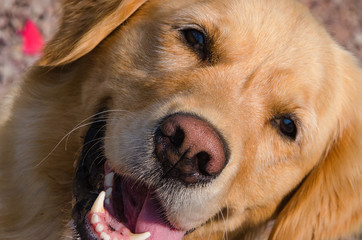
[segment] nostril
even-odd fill
[[[155,144],[155,156],[161,164],[166,177],[178,179],[187,184],[210,181],[215,177],[222,172],[227,163],[228,155],[227,147],[221,136],[211,124],[197,116],[185,113],[177,113],[168,116],[161,121],[159,126],[156,130],[154,138]]]
[[[177,127],[176,130],[173,135],[169,136],[169,138],[171,142],[174,146],[178,148],[179,147],[181,146],[184,141],[185,137],[185,134],[183,130],[179,127]]]
[[[201,174],[206,176],[210,176],[213,174],[211,174],[207,171],[207,167],[210,160],[210,156],[207,152],[203,151],[196,155],[198,167]]]

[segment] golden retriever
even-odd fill
[[[65,0],[61,25],[53,40],[46,46],[42,59],[32,68],[18,87],[13,90],[3,107],[0,132],[1,179],[0,194],[0,239],[96,239],[111,240],[279,239],[283,240],[334,239],[357,233],[361,230],[362,207],[362,72],[354,58],[335,43],[322,27],[297,0],[213,0],[207,1],[185,0],[105,0],[89,1]]]

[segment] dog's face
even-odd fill
[[[337,70],[336,47],[326,34],[311,18],[303,7],[293,1],[193,1],[164,1],[152,0],[143,4],[136,1],[126,1],[125,7],[119,7],[117,14],[136,12],[108,35],[93,29],[95,24],[89,26],[87,39],[80,33],[68,37],[76,44],[68,52],[65,40],[61,43],[62,28],[47,49],[42,64],[56,66],[71,62],[66,68],[69,82],[78,81],[73,87],[65,87],[62,91],[74,90],[79,97],[79,114],[90,123],[78,132],[85,140],[77,145],[83,149],[76,163],[73,185],[73,220],[75,228],[81,239],[126,239],[132,232],[143,233],[139,239],[169,239],[221,239],[226,231],[238,239],[250,229],[260,226],[277,217],[278,226],[285,224],[281,212],[289,206],[302,215],[303,208],[298,201],[290,201],[310,194],[304,187],[320,166],[337,140],[337,128],[342,131],[347,123],[341,121],[341,117],[354,118],[347,108],[349,98],[354,98],[352,85],[340,80],[345,72]],[[61,45],[65,50],[57,55],[51,49],[55,45]],[[302,237],[322,231],[320,226],[313,231],[308,229]],[[310,218],[295,225],[314,223]],[[99,34],[101,43],[89,39]],[[273,234],[277,237],[281,233],[275,227]],[[112,15],[114,10],[107,10],[106,16]],[[63,28],[74,29],[66,24],[66,20]],[[107,17],[103,17],[100,21],[107,23]],[[72,62],[87,53],[85,57]]]

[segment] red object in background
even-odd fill
[[[29,20],[27,20],[24,27],[21,32],[21,33],[23,40],[23,52],[28,55],[34,55],[41,54],[42,49],[44,44],[44,40],[39,30],[33,21]]]

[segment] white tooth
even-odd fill
[[[110,200],[111,199],[107,198],[105,200],[105,205],[110,205]]]
[[[98,215],[97,214],[93,214],[91,218],[91,224],[95,224],[100,222],[100,219]]]
[[[104,226],[101,224],[97,224],[96,229],[95,227],[96,232],[100,232],[99,233],[103,231],[104,230]]]
[[[110,240],[110,237],[107,233],[103,232],[100,234],[101,239],[106,240]]]
[[[109,187],[106,191],[106,197],[105,195],[106,198],[110,198],[112,193],[112,187]]]
[[[105,180],[103,181],[105,181],[105,185],[109,187],[113,186],[114,173],[112,172],[110,173],[109,173],[105,176]]]
[[[104,207],[105,193],[103,190],[98,196],[93,205],[91,209],[91,212],[94,213],[105,213]]]
[[[152,235],[148,232],[144,232],[146,233],[137,234],[133,234],[131,233],[129,237],[130,240],[145,240],[151,236]]]

